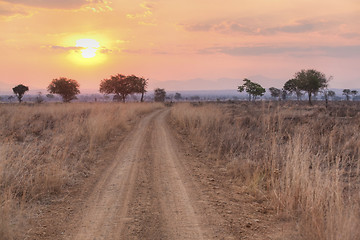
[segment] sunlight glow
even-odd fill
[[[85,67],[99,65],[103,63],[107,60],[107,54],[104,53],[103,49],[107,49],[110,48],[109,40],[103,36],[93,35],[89,35],[85,38],[83,34],[76,35],[68,36],[62,40],[61,45],[66,46],[71,46],[75,47],[68,52],[67,57],[70,61],[78,66],[83,66]]]
[[[99,42],[93,39],[80,39],[76,41],[76,47],[80,47],[84,49],[81,49],[81,53],[84,58],[92,58],[96,56],[96,52],[100,46]]]

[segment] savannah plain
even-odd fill
[[[169,106],[158,103],[127,103],[15,104],[2,104],[0,108],[0,240],[27,239],[250,239],[360,239],[359,159],[360,151],[360,106],[354,102],[332,102],[327,110],[320,102],[314,106],[293,102],[262,102],[211,103],[179,103]]]

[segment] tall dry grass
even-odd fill
[[[22,239],[25,230],[27,209],[33,203],[45,203],[49,197],[54,197],[68,187],[76,184],[91,173],[92,167],[101,157],[102,149],[114,136],[123,135],[130,130],[141,115],[163,107],[159,104],[80,104],[72,104],[12,105],[0,105],[0,239]]]
[[[360,239],[360,165],[359,161],[360,153],[360,106],[355,104],[346,104],[338,103],[327,110],[321,106],[310,107],[293,103],[277,103],[263,102],[261,103],[216,104],[208,104],[197,106],[189,104],[178,104],[171,110],[171,119],[177,125],[179,130],[187,134],[211,156],[218,160],[220,164],[225,165],[233,177],[238,179],[248,190],[261,195],[270,196],[275,207],[283,214],[294,218],[298,221],[301,234],[305,239]]]

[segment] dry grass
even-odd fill
[[[321,106],[310,107],[293,103],[278,103],[261,102],[257,103],[219,104],[207,104],[196,106],[189,104],[178,104],[172,109],[171,118],[179,128],[187,134],[212,157],[218,160],[218,164],[226,165],[233,178],[246,187],[247,191],[270,198],[281,214],[294,218],[298,221],[301,234],[305,239],[360,239],[360,165],[359,161],[360,153],[360,106],[355,104],[333,103],[332,107],[327,110]]]
[[[80,179],[88,176],[94,163],[100,159],[101,147],[107,144],[116,135],[123,135],[131,129],[137,119],[142,115],[162,107],[160,104],[45,104],[41,105],[0,105],[0,240],[15,239],[21,239],[26,228],[25,216],[32,204],[45,204],[48,198],[56,196],[68,187],[76,185]]]

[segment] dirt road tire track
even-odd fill
[[[134,186],[137,169],[138,161],[141,151],[138,150],[144,148],[143,136],[148,129],[149,123],[157,113],[155,112],[142,119],[136,130],[131,133],[128,137],[124,139],[118,150],[116,157],[112,165],[102,176],[84,205],[83,214],[80,222],[77,224],[78,228],[70,235],[66,239],[86,240],[84,239],[116,239],[123,229],[124,223],[128,220],[126,216],[130,199]]]

